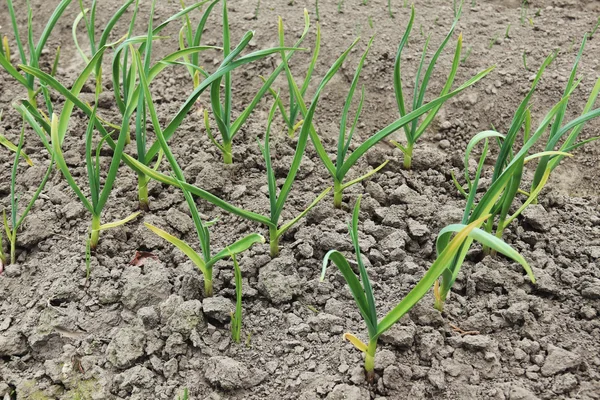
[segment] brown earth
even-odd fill
[[[330,196],[284,237],[280,257],[270,260],[267,245],[256,246],[240,257],[244,289],[243,344],[231,343],[227,319],[235,294],[231,262],[220,262],[215,269],[215,299],[201,298],[202,276],[184,255],[146,230],[142,222],[151,222],[195,244],[197,239],[182,194],[161,184],[151,184],[151,211],[126,226],[104,233],[92,263],[90,280],[86,280],[84,239],[90,219],[58,171],[54,173],[20,233],[17,264],[6,267],[0,278],[0,395],[8,399],[173,399],[188,387],[191,399],[584,399],[600,399],[600,221],[598,210],[600,144],[594,142],[581,149],[555,171],[539,202],[509,227],[505,239],[530,261],[539,282],[532,286],[519,266],[500,258],[481,258],[479,249],[470,253],[442,315],[433,310],[431,293],[383,339],[378,351],[376,384],[368,385],[364,379],[361,354],[340,337],[347,330],[365,338],[366,330],[342,276],[331,267],[324,282],[318,282],[323,255],[332,248],[352,252],[346,224],[357,195],[364,194],[359,236],[381,315],[398,303],[435,259],[435,239],[441,227],[459,220],[465,203],[451,182],[450,171],[459,172],[468,139],[493,124],[500,132],[506,129],[539,64],[555,48],[562,52],[547,71],[534,98],[532,113],[535,124],[560,99],[583,34],[593,28],[600,12],[600,3],[593,0],[530,1],[525,24],[520,23],[520,1],[467,1],[459,26],[470,54],[458,70],[457,83],[494,64],[497,68],[487,78],[446,104],[430,130],[416,146],[414,171],[402,171],[400,152],[381,142],[350,173],[356,177],[388,158],[392,162],[370,180],[347,191],[343,210],[332,209]],[[316,83],[338,55],[359,34],[363,40],[325,90],[314,122],[328,150],[334,151],[341,109],[357,62],[369,36],[377,35],[361,77],[366,89],[365,107],[354,142],[359,143],[398,117],[392,83],[394,55],[410,13],[400,0],[392,1],[393,19],[388,15],[386,0],[345,0],[340,14],[336,1],[319,2],[322,48],[314,79]],[[224,168],[197,115],[190,115],[170,143],[189,180],[237,205],[256,212],[268,212],[264,166],[255,138],[263,136],[271,98],[265,98],[234,142],[234,166]],[[283,16],[289,41],[301,34],[303,7],[308,8],[313,26],[305,45],[314,43],[315,8],[313,1],[261,1],[240,0],[229,4],[233,40],[239,40],[247,30],[257,30],[252,49],[276,46],[277,16]],[[439,44],[452,21],[452,1],[416,1],[416,23],[402,68],[410,91],[424,38],[419,32],[432,33],[432,45]],[[292,218],[332,182],[310,143],[283,218]],[[151,87],[164,124],[190,93],[192,85],[185,69],[168,69]],[[47,49],[62,48],[59,80],[68,85],[83,67],[71,39],[71,25],[80,9],[74,1],[52,34]],[[211,230],[215,250],[252,231],[267,235],[264,229],[199,201],[200,212],[220,221]],[[279,59],[275,55],[234,73],[234,108],[240,113]],[[569,102],[569,118],[579,115],[600,72],[598,37],[588,42],[579,72],[584,79]],[[123,165],[103,218],[106,222],[127,216],[136,209],[136,175]],[[27,199],[44,172],[49,157],[33,133],[28,131],[25,149],[37,166],[20,166],[18,189]],[[0,109],[5,109],[0,132],[15,141],[21,122],[10,104],[25,94],[6,73],[0,72]],[[83,137],[87,120],[76,111],[64,149],[76,179],[84,183]],[[277,170],[287,166],[295,147],[278,117],[272,146]],[[1,147],[0,204],[9,206],[13,154]],[[58,1],[33,1],[36,36]],[[449,49],[442,56],[431,83],[432,94],[440,91],[453,54]],[[218,10],[209,20],[204,43],[219,45],[220,23]],[[113,0],[100,2],[98,23],[101,27],[120,4]],[[142,267],[128,265],[137,250],[150,251],[159,256]],[[157,22],[177,12],[178,2],[158,1]],[[100,109],[104,118],[118,120],[118,111],[107,96]],[[311,54],[296,54],[291,67],[301,77]],[[11,35],[6,3],[0,3],[0,33]],[[174,51],[174,36],[156,46],[156,56]],[[600,123],[592,120],[583,131],[586,138],[600,135]],[[201,58],[209,70],[220,58],[218,52],[207,53]],[[451,325],[480,334],[460,336]],[[123,23],[115,31],[115,41],[127,28]],[[144,2],[139,15],[148,15],[149,3]],[[164,31],[176,36],[178,22]],[[285,91],[288,85],[280,78],[275,85]],[[93,93],[82,93],[84,100],[93,101]],[[19,13],[19,23],[26,24],[26,13]],[[529,71],[522,65],[525,51]],[[141,20],[137,32],[145,29]]]

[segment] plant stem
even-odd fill
[[[223,160],[225,164],[232,164],[232,143],[230,142],[224,142],[223,145],[224,150],[223,153]]]
[[[413,148],[413,144],[409,143],[408,143],[406,147],[406,152],[405,150],[404,155],[403,168],[408,170],[412,168],[412,162]]]
[[[213,295],[213,281],[206,276],[204,276],[204,285],[205,297],[212,297]]]
[[[375,356],[377,345],[377,339],[370,339],[367,349],[365,353],[365,362],[364,369],[365,367],[366,378],[369,383],[373,383],[375,375],[374,374]]]
[[[491,233],[493,228],[493,219],[491,218],[489,218],[485,224],[485,229],[484,229],[487,233]],[[491,251],[489,247],[484,245],[483,247],[483,251],[484,255],[490,255],[490,251]],[[500,227],[500,225],[497,226]]]
[[[335,180],[334,183],[334,207],[337,208],[341,208],[342,202],[342,196],[343,192],[342,185],[339,181]]]
[[[505,224],[504,220],[500,220],[498,223],[495,236],[500,239],[502,239],[503,233],[505,229]],[[488,254],[492,256],[493,257],[497,254],[496,250],[491,249],[487,248]]]
[[[279,255],[279,238],[277,235],[277,228],[275,227],[269,227],[269,234],[270,254],[273,259]]]
[[[14,229],[12,233],[12,237],[10,239],[10,260],[11,264],[15,264],[16,262],[16,235],[17,229]]]
[[[91,233],[90,246],[91,250],[95,250],[97,246],[99,238],[100,219],[100,215],[93,215],[92,218]]]
[[[144,211],[149,211],[148,188],[148,180],[145,174],[138,174],[138,190],[139,208]]]
[[[440,295],[440,296],[435,298],[434,307],[437,310],[441,312],[442,312],[444,307],[446,296],[444,295]]]
[[[36,99],[35,92],[34,90],[28,90],[28,95],[29,103],[35,108],[37,108],[37,103]]]

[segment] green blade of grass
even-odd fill
[[[23,64],[27,63],[27,59],[25,53],[18,29],[18,25],[16,19],[16,15],[13,4],[13,0],[6,0],[7,4],[8,10],[13,28],[15,39],[19,53],[21,61]]]
[[[445,85],[440,95],[444,95],[450,91],[456,75],[458,67],[460,63],[460,58],[462,47],[462,32],[458,38],[456,47],[455,54],[452,64],[450,73],[448,77]],[[427,115],[417,129],[414,135],[415,141],[419,139],[433,120],[441,108],[442,104],[430,111]],[[429,77],[426,78],[429,80]],[[422,104],[422,98],[421,101]]]
[[[110,34],[114,28],[114,27],[129,7],[135,0],[127,0],[117,11],[110,19],[103,30],[102,34],[98,42],[97,47],[99,48],[105,46],[108,40]]]
[[[389,162],[389,160],[386,160],[381,164],[367,173],[355,179],[341,185],[341,189],[343,190],[368,178],[375,174],[386,166]]]
[[[209,16],[211,12],[214,7],[220,0],[215,0],[209,4],[198,24],[196,28],[195,34],[191,46],[199,46],[200,44],[205,25]],[[191,57],[191,61],[193,65],[199,66],[198,54],[193,54]]]
[[[18,71],[3,54],[0,54],[0,65],[16,80],[28,90],[33,90],[33,86],[29,83],[27,79],[21,75]]]
[[[561,128],[568,104],[566,101],[560,110],[557,114],[555,120],[552,125],[548,142],[546,146],[545,150],[553,150],[560,138],[557,134]],[[587,35],[584,35],[583,39],[574,63],[563,95],[566,95],[573,87],[575,83],[577,71],[587,39]],[[535,172],[532,184],[532,189],[536,187],[545,171],[549,158],[544,156],[538,163],[538,167]],[[584,125],[580,125],[577,129],[582,129]],[[593,105],[593,101],[590,107]]]
[[[48,152],[52,154],[52,148],[48,140],[49,138],[46,132],[50,132],[50,126],[41,116],[37,110],[33,110],[40,118],[36,118],[31,111],[27,106],[30,105],[27,101],[23,103],[18,105],[14,104],[15,108],[19,113],[28,123],[32,127],[42,143]],[[40,125],[39,121],[42,121],[45,125],[43,129]]]
[[[307,207],[299,214],[280,228],[277,231],[277,237],[282,235],[290,228],[294,225],[301,219],[313,208],[330,192],[331,188],[332,187],[328,187],[319,194],[308,207]]]
[[[401,118],[406,114],[405,102],[402,88],[401,71],[401,58],[402,52],[408,41],[414,21],[415,14],[414,3],[411,7],[411,15],[407,27],[399,45],[395,58],[394,69],[394,87],[396,100]],[[405,134],[408,139],[410,132],[407,124],[404,127]]]
[[[371,284],[369,279],[368,274],[363,262],[358,237],[358,223],[360,207],[361,197],[359,196],[356,201],[352,217],[352,222],[350,226],[350,234],[356,255],[358,265],[363,288],[364,290],[370,319],[373,323],[375,330],[377,330],[377,316],[374,296]]]
[[[71,0],[62,0],[52,13],[41,35],[35,48],[35,52],[36,54],[35,58],[39,59],[42,51],[50,35],[53,30],[59,19],[71,2]]]
[[[277,209],[277,193],[276,180],[272,165],[272,161],[270,151],[270,141],[271,127],[279,97],[277,93],[274,103],[271,108],[268,116],[266,129],[264,146],[261,146],[260,141],[257,137],[257,140],[264,159],[267,177],[267,181],[269,194],[270,212],[271,216],[275,214]]]
[[[79,24],[82,19],[84,19],[84,15],[90,10],[88,9],[84,9],[78,14],[73,23],[72,28],[72,37],[77,51],[83,60],[85,64],[89,63],[89,60],[82,48],[80,47],[79,42],[77,36],[77,29]]]
[[[85,152],[86,166],[88,177],[88,184],[90,189],[91,203],[95,207],[98,202],[100,193],[99,182],[99,172],[97,173],[92,159],[93,143],[93,136],[95,117],[97,109],[97,100],[95,105],[86,130],[85,137]],[[98,164],[95,165],[99,168]]]
[[[19,152],[22,158],[26,161],[29,166],[33,166],[33,162],[32,161],[29,157],[22,149],[20,150],[19,151],[18,146],[15,145],[9,140],[4,136],[0,134],[0,145],[2,145],[8,149],[14,152]]]

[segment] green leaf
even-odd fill
[[[92,205],[84,195],[72,176],[67,166],[61,149],[58,124],[59,124],[58,117],[53,113],[51,123],[51,133],[53,153],[55,157],[57,165],[63,174],[67,182],[71,187],[84,206],[90,213],[94,214],[94,209]]]
[[[308,207],[294,218],[282,226],[277,232],[276,236],[279,237],[282,235],[290,228],[294,225],[301,219],[314,207],[330,192],[331,188],[332,187],[328,187],[318,196],[313,201]]]
[[[379,322],[376,336],[371,338],[372,340],[376,339],[390,328],[411,309],[426,294],[454,257],[464,242],[472,231],[483,223],[489,216],[487,215],[466,226],[456,235],[434,262],[424,276],[411,291],[407,294],[405,298],[381,320]]]
[[[206,264],[206,268],[209,269],[218,261],[228,257],[234,256],[243,252],[247,250],[255,244],[260,243],[265,243],[265,238],[261,235],[255,233],[248,235],[241,239],[228,246],[219,252]]]
[[[352,222],[350,226],[350,234],[356,255],[361,279],[362,279],[362,285],[364,289],[368,307],[370,319],[373,323],[376,331],[377,329],[377,316],[374,296],[371,284],[365,267],[362,258],[360,246],[358,238],[358,223],[361,199],[360,195],[356,201],[356,203],[353,211]]]
[[[321,278],[320,278],[322,282],[325,277],[327,267],[330,260],[336,265],[343,276],[348,285],[359,310],[367,326],[368,331],[375,333],[376,331],[376,321],[371,320],[365,292],[361,284],[344,255],[336,250],[330,250],[325,256],[323,262]]]
[[[0,54],[0,65],[15,79],[28,90],[33,90],[33,88],[27,80],[28,79],[24,78],[10,62],[11,61],[7,60],[4,54]]]
[[[342,180],[349,170],[371,147],[408,123],[451,98],[477,82],[494,69],[493,67],[485,70],[473,77],[453,91],[434,100],[407,114],[373,135],[354,150],[347,159],[341,168],[338,169],[337,176],[338,180]]]
[[[338,139],[336,166],[338,168],[342,166],[352,137],[352,132],[347,140],[346,138],[348,114],[350,110],[350,108],[363,66],[374,39],[374,35],[368,43],[367,47],[362,56],[356,69],[342,112],[340,124],[340,131]],[[363,90],[359,108],[356,114],[356,119],[358,119],[364,98],[364,90]],[[353,127],[354,128],[356,121]]]
[[[398,48],[395,59],[394,68],[394,85],[396,101],[401,117],[406,116],[406,110],[404,97],[402,88],[401,69],[401,58],[402,52],[408,41],[414,21],[415,14],[414,3],[411,7],[411,15],[405,31]],[[408,125],[405,125],[404,128],[406,137],[409,139],[410,131]]]
[[[203,259],[196,251],[191,248],[188,244],[163,230],[148,223],[143,223],[147,228],[160,237],[172,244],[185,254],[200,270],[205,276],[210,276],[207,269]]]
[[[509,245],[501,239],[487,232],[478,228],[474,228],[469,234],[469,237],[487,247],[491,248],[522,265],[533,283],[535,283],[535,278],[529,265],[525,259],[515,250]],[[467,226],[463,224],[453,224],[442,229],[438,235],[436,246],[439,254],[441,253],[444,247],[444,243],[448,243],[449,237],[452,233],[457,233],[464,229]]]
[[[304,122],[301,129],[294,158],[286,179],[281,189],[280,194],[277,200],[277,204],[278,218],[289,193],[302,159],[308,136],[312,127],[312,120],[322,91],[342,65],[346,57],[359,40],[357,38],[336,60],[322,79],[314,95],[310,107],[306,113],[303,113],[304,117]],[[284,55],[283,56],[283,61],[288,79],[293,88],[295,97],[301,105],[303,103],[300,91],[292,75]]]
[[[343,190],[370,177],[382,169],[388,164],[389,160],[384,161],[384,162],[374,169],[373,169],[367,173],[357,178],[342,185],[341,186],[341,190]]]

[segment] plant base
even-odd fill
[[[412,168],[412,156],[410,155],[405,154],[404,156],[403,167],[404,169],[409,170]]]
[[[143,211],[149,211],[148,188],[148,178],[144,175],[139,175],[138,178],[138,193],[139,205],[139,209]]]
[[[223,152],[223,160],[224,164],[232,164],[232,144],[230,143],[224,143],[223,146],[224,151]]]
[[[371,384],[374,383],[375,375],[374,370],[375,360],[375,356],[377,344],[377,340],[371,340],[368,345],[367,349],[365,353],[365,375],[367,382]]]
[[[212,297],[213,295],[213,281],[205,278],[204,283],[204,293],[205,297]]]
[[[342,205],[342,201],[343,191],[341,185],[341,183],[335,182],[334,183],[334,207],[339,209]]]
[[[150,211],[149,205],[148,201],[139,201],[139,209],[142,211],[146,212]]]
[[[100,231],[99,232],[100,224],[100,217],[98,216],[93,216],[92,220],[91,231],[90,244],[90,248],[91,250],[95,250],[98,244]]]
[[[277,257],[279,254],[279,238],[275,237],[276,238],[271,237],[270,242],[270,256],[273,258]]]
[[[13,237],[13,240],[11,241],[10,248],[10,262],[11,264],[15,264],[16,262],[16,237]]]

